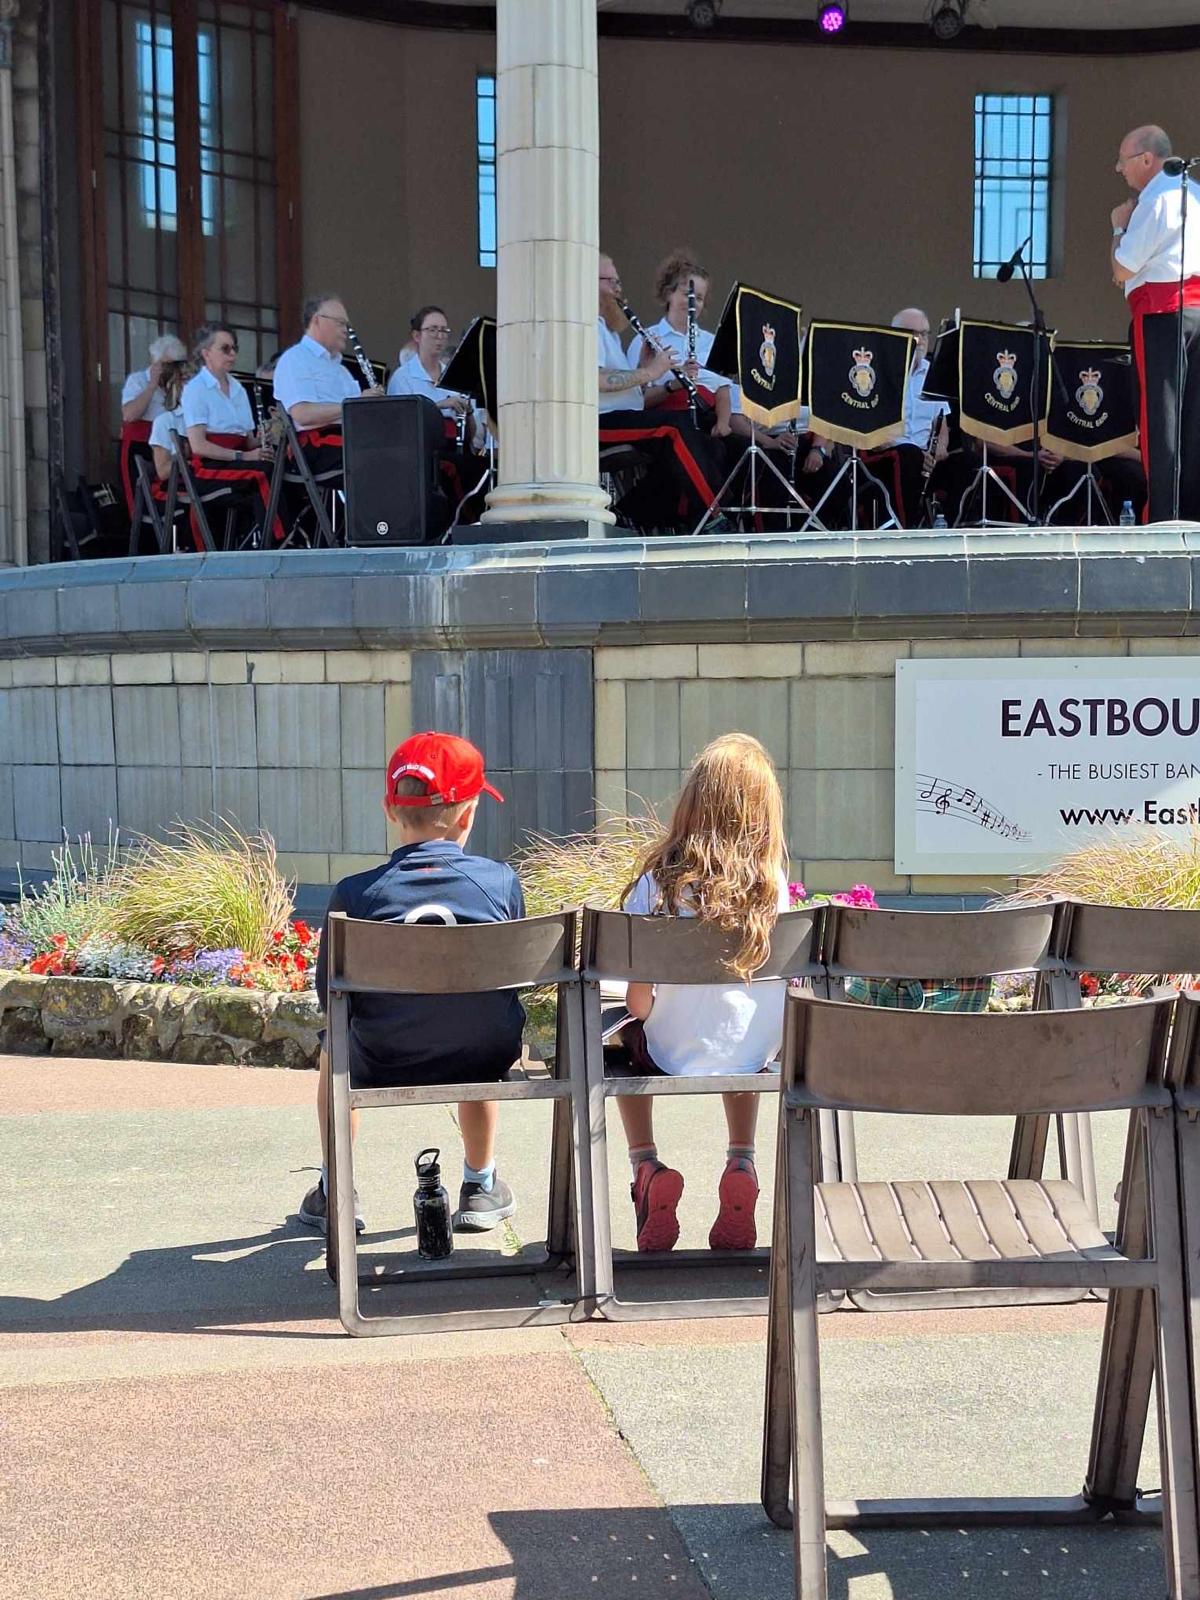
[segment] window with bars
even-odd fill
[[[478,74],[476,81],[476,145],[478,224],[478,262],[480,266],[495,268],[497,257],[496,184],[496,80],[494,75]]]
[[[974,266],[975,278],[990,277],[1028,237],[1033,240],[1025,255],[1033,278],[1046,278],[1050,273],[1054,97],[1045,95],[983,93],[975,96]]]
[[[174,77],[174,42],[172,25],[143,18],[135,21],[134,53],[136,62],[138,141],[143,226],[151,228],[178,230]],[[211,134],[214,117],[213,35],[200,33],[197,43],[197,88],[201,134]],[[216,217],[215,190],[211,178],[201,175],[201,224],[204,234],[213,234]]]

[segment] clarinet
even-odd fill
[[[696,299],[694,278],[689,276],[687,294],[687,358],[689,363],[694,363],[696,358],[696,337],[697,333],[696,310]],[[694,384],[689,393],[689,406],[690,418],[694,427],[697,423],[697,393]]]
[[[646,329],[626,302],[618,300],[617,304],[636,334],[652,347],[662,353],[666,353],[665,348]],[[671,369],[689,395],[689,408],[694,412],[699,399],[696,386],[684,370],[673,365]]]
[[[346,328],[347,339],[360,371],[365,380],[368,390],[377,387],[378,380],[353,327],[347,321]]]

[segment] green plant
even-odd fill
[[[1192,828],[1186,844],[1152,830],[1107,834],[1073,851],[1035,877],[1024,882],[1016,892],[1002,899],[1004,904],[1037,902],[1058,895],[1101,904],[1148,908],[1185,909],[1200,907],[1200,828]]]
[[[588,904],[615,909],[621,891],[633,875],[639,855],[663,830],[655,814],[642,817],[615,815],[605,818],[596,832],[553,837],[536,833],[518,854],[515,864],[525,895],[529,915],[547,914]]]
[[[107,930],[120,940],[170,956],[189,951],[238,948],[250,959],[262,959],[272,947],[275,933],[285,928],[293,905],[289,885],[278,870],[274,842],[268,834],[245,836],[231,823],[223,821],[212,827],[176,824],[168,841],[142,839],[112,876]]]
[[[19,899],[5,914],[5,932],[14,944],[28,946],[34,956],[53,950],[58,939],[65,939],[65,949],[76,950],[94,933],[106,931],[111,908],[113,876],[118,866],[118,834],[111,832],[105,848],[97,852],[88,834],[72,842],[67,836],[60,848],[52,852],[53,874],[44,884],[31,886],[19,877]]]

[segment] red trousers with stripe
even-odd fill
[[[1130,294],[1131,341],[1139,391],[1139,438],[1148,491],[1144,521],[1169,520],[1174,514],[1175,442],[1177,413],[1182,409],[1179,517],[1200,521],[1200,278],[1185,279],[1183,299],[1183,356],[1182,392],[1178,383],[1179,283],[1142,284]]]
[[[271,462],[229,463],[212,463],[193,455],[192,470],[198,484],[203,482],[225,484],[245,492],[253,489],[258,493],[265,511],[269,502],[272,467]],[[229,449],[242,450],[253,448],[253,443],[246,436],[214,433],[207,436],[211,442]],[[273,538],[280,544],[286,536],[282,522],[276,515],[272,529]]]
[[[128,514],[132,518],[135,495],[135,478],[132,459],[135,445],[148,446],[151,432],[151,423],[140,420],[123,423],[120,436],[119,455],[119,471]]]

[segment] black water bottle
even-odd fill
[[[454,1251],[449,1197],[441,1182],[438,1148],[432,1148],[421,1151],[416,1159],[417,1188],[414,1194],[414,1212],[416,1225],[418,1254],[422,1259],[437,1260],[449,1257]]]

